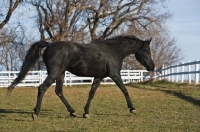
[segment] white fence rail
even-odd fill
[[[200,61],[197,60],[193,62],[181,63],[179,64],[166,67],[163,67],[160,71],[160,75],[156,77],[158,78],[156,79],[167,79],[172,82],[179,82],[183,83],[186,82],[190,84],[193,82],[196,84],[200,84],[199,83],[200,68],[199,70]]]
[[[47,72],[45,71],[30,71],[22,82],[17,85],[18,86],[38,86],[45,80],[47,76]],[[121,76],[124,83],[134,82],[136,81],[138,82],[143,81],[144,77],[145,79],[144,73],[145,73],[149,72],[145,70],[122,70],[121,72]],[[70,74],[72,73],[66,71],[65,74],[64,81],[64,85],[77,85],[88,84],[92,84],[93,78],[94,77],[83,77],[75,76],[74,74]],[[19,72],[20,71],[0,71],[0,87],[6,87],[10,85],[12,81],[16,78]],[[114,84],[114,82],[108,77],[103,79],[102,84]],[[56,83],[52,84],[55,85],[55,84]]]

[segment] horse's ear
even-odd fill
[[[148,47],[149,47],[150,43],[152,39],[151,37],[151,39],[144,41],[142,49],[143,48],[144,49]]]

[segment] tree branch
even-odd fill
[[[12,14],[18,6],[22,1],[23,0],[16,0],[16,1],[13,6],[13,2],[14,1],[10,0],[9,10],[8,11],[6,17],[0,24],[0,29],[2,29],[3,28],[5,24],[7,24],[10,19],[12,15]]]

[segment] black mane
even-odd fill
[[[130,44],[136,44],[136,42],[139,43],[137,42],[141,42],[141,40],[134,36],[133,35],[127,36],[119,35],[121,36],[117,36],[105,39],[106,40],[98,39],[97,39],[91,42],[91,43],[100,44],[106,44],[115,46],[119,49],[121,49],[122,45],[127,43]]]
[[[132,35],[126,36],[122,35],[118,35],[120,36],[116,36],[111,38],[105,39],[108,40],[114,40],[112,39],[119,40],[140,40],[140,39]]]

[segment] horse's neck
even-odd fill
[[[138,43],[133,45],[127,44],[121,45],[123,46],[119,49],[121,54],[122,54],[123,59],[124,58],[130,55],[130,54],[134,54],[139,50],[142,48],[142,44]]]
[[[133,41],[132,43],[129,41],[125,41],[122,43],[118,40],[112,39],[108,39],[110,40],[99,40],[93,41],[93,43],[102,44],[106,44],[117,49],[123,58],[124,58],[131,54],[135,54],[137,51],[141,49],[142,45],[143,44],[137,41]]]

